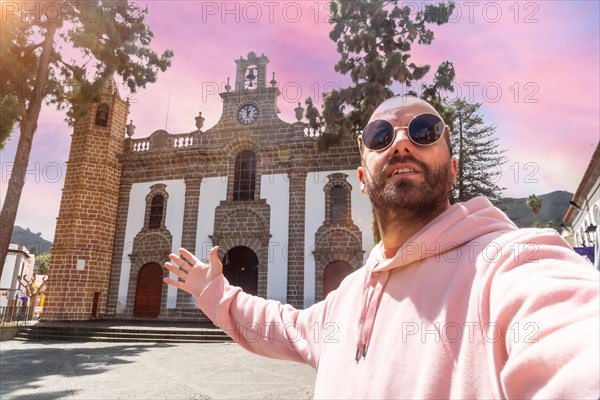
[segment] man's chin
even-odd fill
[[[404,173],[390,176],[386,179],[387,185],[393,185],[402,182],[411,182],[417,184],[424,183],[425,179],[424,175],[420,173]]]
[[[417,184],[408,180],[403,180],[394,183],[391,187],[388,187],[383,190],[378,197],[379,203],[386,208],[392,208],[396,210],[411,209],[424,203],[430,202],[433,194],[431,190],[422,184]]]
[[[428,191],[426,185],[422,182],[416,182],[410,179],[402,179],[392,183],[387,189],[392,193],[395,193],[397,196],[414,194],[415,191],[423,192]]]

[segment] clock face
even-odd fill
[[[258,115],[258,108],[251,104],[246,104],[241,107],[238,112],[238,120],[243,124],[251,124],[257,119]]]

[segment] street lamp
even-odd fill
[[[596,240],[595,235],[597,228],[597,226],[593,224],[590,224],[585,231],[586,237],[587,237],[587,241],[591,244],[594,244]]]
[[[594,265],[596,269],[600,270],[600,247],[598,241],[598,228],[595,224],[590,224],[585,231],[587,237],[588,235],[588,239],[594,247],[594,259],[595,257]]]

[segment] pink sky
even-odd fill
[[[600,138],[600,62],[599,3],[595,1],[545,1],[541,2],[460,2],[450,24],[435,28],[436,38],[431,46],[414,46],[412,61],[431,65],[433,70],[444,60],[453,61],[457,72],[456,83],[463,97],[481,103],[486,122],[497,127],[501,147],[507,150],[508,161],[503,167],[499,184],[506,188],[504,196],[520,197],[560,190],[575,191]],[[205,129],[215,124],[221,113],[221,98],[212,92],[215,86],[223,87],[228,76],[234,84],[235,65],[233,60],[252,51],[269,56],[268,76],[274,71],[283,93],[279,100],[283,120],[293,122],[293,108],[309,96],[319,96],[330,85],[348,85],[349,79],[335,73],[333,66],[338,58],[334,43],[327,37],[331,27],[326,23],[326,2],[310,1],[277,2],[193,1],[148,1],[148,22],[155,35],[152,46],[158,53],[168,48],[175,52],[172,68],[160,75],[156,83],[131,96],[125,88],[121,89],[122,98],[129,95],[132,103],[130,116],[137,128],[135,138],[146,137],[156,130],[165,128],[169,95],[170,100],[167,130],[172,133],[194,131],[194,118],[200,110],[206,118]],[[45,106],[42,112],[31,155],[30,170],[22,197],[16,224],[42,234],[44,238],[53,239],[68,155],[71,129],[65,124],[61,113]],[[0,190],[3,199],[18,138],[16,134],[0,154],[1,171]],[[406,0],[402,5],[415,6],[423,2]]]

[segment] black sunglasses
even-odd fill
[[[386,120],[376,120],[369,123],[362,132],[362,143],[369,149],[375,151],[382,151],[389,147],[395,139],[396,133],[399,128],[406,128],[408,136],[413,143],[422,146],[427,146],[436,143],[443,135],[445,129],[445,125],[442,119],[438,115],[427,113],[414,116],[406,127],[394,127],[391,123]]]

